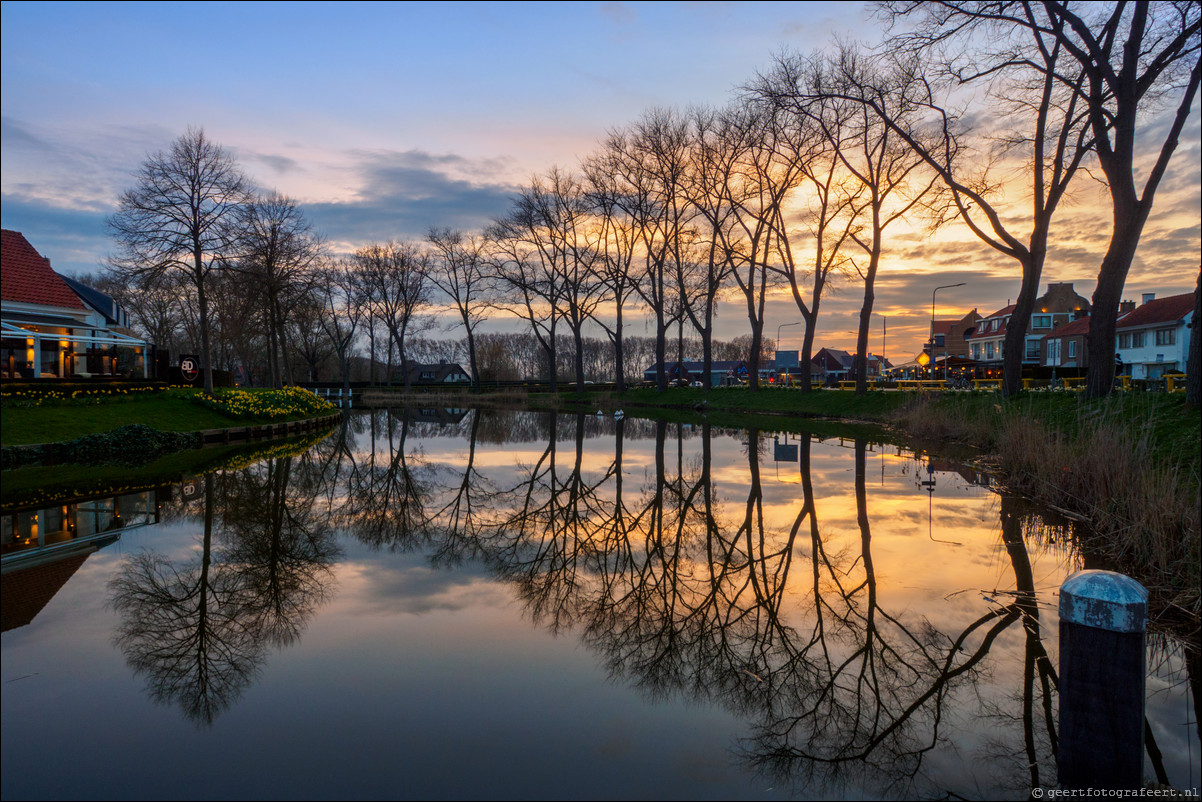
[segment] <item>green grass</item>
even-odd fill
[[[193,390],[169,390],[151,395],[121,396],[33,405],[22,401],[5,400],[0,408],[0,444],[7,446],[68,441],[85,435],[107,432],[125,424],[142,423],[162,431],[186,432],[263,424],[314,417],[334,410],[323,402],[324,410],[306,401],[281,411],[276,406],[262,414],[241,414],[236,417],[219,410],[202,406],[192,400]],[[269,391],[247,391],[256,396],[272,397]],[[316,403],[316,397],[306,393]]]

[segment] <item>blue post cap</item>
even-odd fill
[[[1144,631],[1147,621],[1147,604],[1149,593],[1141,584],[1129,577],[1115,572],[1100,570],[1082,570],[1072,574],[1062,584],[1060,590],[1059,615],[1063,621],[1120,633],[1135,633]]]

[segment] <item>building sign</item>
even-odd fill
[[[199,359],[197,355],[189,355],[185,354],[180,356],[180,369],[184,381],[191,383],[197,379],[200,371],[199,364]]]

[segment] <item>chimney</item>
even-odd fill
[[[1141,304],[1146,304],[1150,302],[1155,299],[1155,293],[1142,293],[1142,300]]]
[[[1127,300],[1123,300],[1119,306],[1119,314],[1125,314],[1135,310],[1135,301]]]

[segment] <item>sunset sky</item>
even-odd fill
[[[103,222],[146,154],[166,147],[191,124],[231,150],[258,186],[292,195],[336,250],[347,251],[370,241],[421,237],[431,225],[474,229],[503,214],[521,183],[555,165],[574,169],[606,133],[656,106],[721,105],[784,49],[806,52],[829,46],[836,36],[876,43],[884,32],[866,4],[854,3],[36,3],[3,3],[1,86],[3,227],[20,231],[62,273],[94,272],[113,248]],[[896,362],[910,358],[926,335],[933,287],[965,281],[969,286],[939,292],[938,317],[958,316],[974,307],[986,315],[1018,296],[1018,268],[958,227],[933,239],[918,228],[898,235],[887,245],[870,350],[881,352],[881,319],[888,316],[887,355]],[[1192,292],[1198,273],[1200,242],[1200,117],[1196,103],[1128,280],[1126,297]],[[1074,204],[1059,212],[1043,281],[1071,281],[1089,298],[1110,227],[1099,184],[1085,176]],[[861,286],[846,280],[824,304],[816,343],[852,350]],[[747,332],[746,315],[733,303],[720,314],[718,336],[728,338]],[[771,301],[766,335],[799,318],[790,298]],[[784,328],[784,347],[800,347],[801,326]]]

